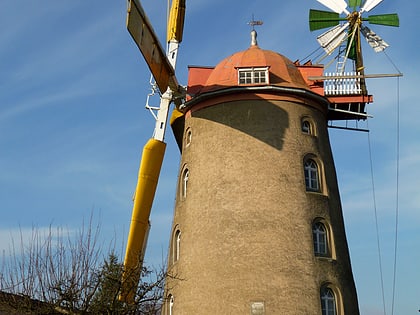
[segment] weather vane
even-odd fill
[[[252,20],[246,24],[248,24],[248,25],[252,26],[252,30],[255,30],[255,26],[259,26],[263,25],[263,21],[259,20],[255,20],[254,17],[254,15],[252,15]]]

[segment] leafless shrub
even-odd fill
[[[8,255],[3,254],[3,258],[0,275],[0,289],[5,298],[0,303],[8,303],[10,307],[34,314],[144,314],[151,315],[160,314],[166,273],[163,267],[158,269],[142,268],[142,280],[138,286],[134,305],[128,305],[118,300],[121,288],[121,278],[123,267],[114,248],[105,254],[99,237],[100,225],[94,225],[91,217],[87,224],[83,224],[80,230],[74,232],[50,226],[46,233],[40,232],[37,228],[33,228],[30,240],[26,241],[21,232],[18,246],[12,239],[11,249]]]

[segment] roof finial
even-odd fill
[[[258,46],[257,37],[257,32],[254,30],[252,30],[251,33],[251,46]]]
[[[263,24],[263,21],[258,21],[254,19],[254,15],[252,15],[252,19],[249,23],[248,21],[248,25],[252,26],[251,37],[251,46],[258,46],[257,39],[257,33],[255,30],[255,26],[259,26]]]

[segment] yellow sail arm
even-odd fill
[[[164,142],[154,139],[150,139],[143,148],[143,152],[139,170],[137,186],[135,193],[130,229],[127,242],[126,253],[124,264],[124,269],[120,299],[129,303],[133,303],[141,273],[143,259],[147,241],[147,237],[149,229],[149,218],[159,176],[166,146]]]
[[[185,0],[173,0],[172,2],[170,14],[168,23],[167,36],[167,40],[168,44],[171,40],[175,40],[179,43],[183,42],[182,41],[183,32],[184,24],[185,11],[186,9]]]
[[[176,79],[174,70],[176,64],[178,48],[182,38],[185,10],[185,0],[173,0],[168,27],[168,49],[165,55],[156,35],[141,5],[139,0],[129,0],[127,19],[127,28],[140,50],[151,71],[162,94],[159,107],[155,116],[156,122],[153,138],[148,141],[143,150],[133,208],[131,223],[128,238],[125,257],[121,292],[119,299],[130,304],[134,303],[140,278],[150,225],[149,218],[166,146],[164,138],[170,105],[174,98],[184,94]]]

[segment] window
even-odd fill
[[[188,128],[185,134],[185,147],[187,147],[191,144],[192,136],[192,132],[190,128]]]
[[[304,166],[304,172],[305,178],[306,190],[311,191],[320,191],[319,178],[318,166],[314,160],[310,159],[309,159],[305,161]]]
[[[188,168],[185,168],[182,173],[181,184],[181,196],[182,198],[186,198],[187,194],[187,189],[189,177],[189,172]]]
[[[305,116],[301,118],[301,129],[302,133],[309,135],[315,136],[316,134],[316,126],[312,118],[308,116]]]
[[[168,315],[173,315],[173,310],[174,300],[173,295],[170,294],[167,298],[166,303],[166,312],[164,312]]]
[[[311,135],[312,134],[313,134],[311,123],[307,120],[303,120],[302,123],[301,128],[303,133]]]
[[[240,85],[247,84],[261,84],[268,83],[268,67],[263,67],[265,68],[246,68],[238,69],[238,80]]]
[[[180,254],[180,249],[181,235],[181,231],[178,229],[177,229],[174,235],[173,240],[173,253],[172,251],[173,259],[173,263],[174,263],[179,260]]]
[[[324,224],[320,222],[315,222],[312,227],[313,240],[314,246],[314,251],[315,255],[320,256],[327,256],[328,254],[328,236],[326,228]]]
[[[321,289],[321,293],[320,295],[321,301],[322,315],[337,315],[336,302],[335,294],[334,293],[332,289],[327,286],[323,286]]]
[[[251,307],[251,315],[264,315],[265,313],[265,306],[264,302],[252,302]]]

